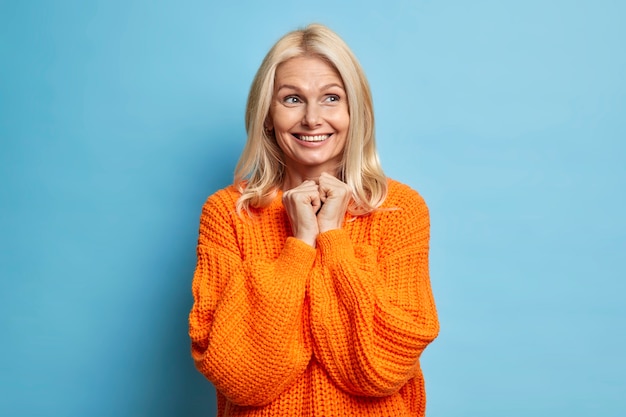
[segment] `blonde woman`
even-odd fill
[[[349,48],[333,31],[321,25],[312,25],[281,37],[266,56],[253,81],[246,109],[247,142],[238,164],[233,185],[209,197],[202,210],[197,251],[198,258],[192,286],[194,302],[189,319],[193,358],[197,368],[216,386],[219,416],[424,416],[425,393],[419,358],[424,349],[438,334],[439,326],[428,274],[429,212],[418,192],[383,175],[375,146],[373,105],[365,74]]]

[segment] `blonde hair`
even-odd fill
[[[349,210],[352,215],[361,215],[371,213],[381,205],[387,195],[387,180],[381,166],[375,144],[375,136],[373,106],[370,88],[364,73],[356,58],[347,45],[336,33],[321,24],[311,24],[305,28],[287,33],[268,52],[255,76],[248,97],[245,118],[247,141],[235,170],[234,181],[241,194],[237,202],[237,213],[248,212],[252,209],[267,206],[275,196],[282,184],[285,176],[282,152],[272,132],[266,131],[265,126],[274,93],[274,84],[276,69],[282,63],[296,57],[313,56],[324,60],[335,68],[342,79],[347,96],[350,120],[346,144],[343,154],[340,179],[348,185],[352,192],[352,200]]]

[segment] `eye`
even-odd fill
[[[326,96],[326,98],[325,100],[332,103],[340,101],[340,99],[339,95],[333,94]]]
[[[284,103],[287,104],[296,104],[301,102],[300,98],[296,96],[291,95],[293,96],[286,96],[283,100]]]

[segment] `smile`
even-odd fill
[[[317,135],[311,136],[305,135],[293,134],[293,136],[297,138],[299,140],[307,142],[321,142],[329,138],[331,135],[327,134],[323,135]]]

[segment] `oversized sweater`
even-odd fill
[[[438,334],[439,326],[429,279],[428,259],[429,241],[429,216],[427,207],[419,194],[405,185],[389,179],[389,193],[381,209],[365,216],[346,215],[343,228],[318,234],[315,248],[291,236],[291,227],[279,192],[268,207],[253,210],[252,216],[239,216],[234,209],[239,194],[233,186],[219,191],[207,199],[202,211],[197,251],[197,263],[192,286],[194,302],[189,318],[192,357],[198,370],[214,384],[217,394],[219,417],[244,416],[373,416],[382,417],[423,416],[425,412],[425,389],[419,361],[421,353]]]

